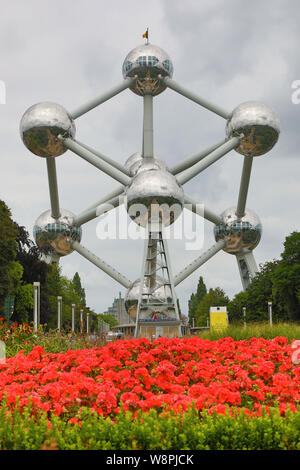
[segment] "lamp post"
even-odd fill
[[[62,298],[61,296],[57,296],[58,304],[58,324],[57,328],[59,332],[61,331],[62,315]]]
[[[75,330],[75,304],[72,304],[72,331],[74,334]]]
[[[245,328],[246,326],[246,307],[244,307],[242,308],[243,312],[244,326]]]
[[[272,302],[270,301],[268,302],[268,306],[269,318],[270,326],[272,326]]]
[[[87,319],[86,323],[87,335],[89,335],[89,311],[87,311]]]
[[[82,335],[83,331],[83,311],[81,308],[80,313],[80,332]]]
[[[34,327],[34,331],[36,332],[38,328],[40,321],[40,282],[35,282],[33,283],[34,289],[34,308],[33,313]]]

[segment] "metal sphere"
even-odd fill
[[[148,94],[155,96],[165,90],[166,86],[160,78],[160,74],[163,77],[167,76],[172,78],[173,72],[173,64],[168,54],[164,50],[157,46],[148,43],[134,48],[126,57],[124,61],[122,70],[124,78],[137,76],[137,81],[129,88],[135,93],[141,96]]]
[[[140,171],[133,177],[132,181],[126,190],[127,202],[127,211],[130,217],[140,226],[145,228],[152,215],[158,214],[158,209],[160,219],[165,226],[170,225],[177,219],[181,213],[184,203],[184,194],[182,189],[173,175],[165,170],[155,169],[148,169],[144,171]]]
[[[135,319],[136,317],[138,302],[140,290],[140,279],[136,279],[131,286],[127,291],[125,298],[125,307],[128,314],[130,318]],[[164,285],[164,280],[160,276],[156,276],[155,289],[150,298],[154,303],[163,303],[166,301],[172,304],[172,294],[170,286]],[[144,288],[147,289],[146,280],[144,279]]]
[[[73,224],[74,218],[74,214],[67,210],[61,209],[61,215],[58,219],[52,218],[50,209],[46,211],[39,216],[34,225],[33,232],[35,241],[39,248],[47,255],[55,254],[59,256],[64,256],[73,252],[73,248],[71,246],[71,241],[75,240],[80,242],[82,233],[81,227],[75,226]]]
[[[139,172],[151,169],[160,169],[165,170],[167,169],[166,164],[162,161],[156,156],[153,158],[148,157],[144,159],[140,151],[130,156],[125,163],[125,167],[129,172],[131,177],[135,176]]]
[[[75,137],[75,125],[72,119],[66,110],[58,104],[50,102],[43,102],[31,106],[24,114],[20,123],[20,131],[21,137],[26,147],[35,154],[41,157],[59,156],[64,153],[67,149],[57,137],[60,134],[66,137]]]
[[[236,216],[236,207],[232,207],[221,213],[222,223],[214,227],[214,233],[216,241],[229,237],[223,250],[228,253],[232,254],[245,253],[252,251],[258,244],[261,238],[262,230],[262,225],[258,216],[252,211],[248,209],[245,210],[245,214],[241,219]]]
[[[227,137],[229,138],[243,134],[244,136],[239,145],[235,150],[240,153],[246,156],[257,156],[265,154],[274,146],[278,139],[280,131],[280,123],[277,114],[270,108],[266,105],[262,103],[254,101],[250,101],[241,104],[234,109],[228,121],[227,120],[226,133]]]

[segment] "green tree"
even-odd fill
[[[50,268],[49,265],[40,259],[41,254],[39,249],[29,237],[28,233],[24,227],[20,226],[15,221],[15,226],[17,230],[17,245],[16,260],[22,267],[23,272],[22,273],[21,286],[17,288],[16,293],[14,315],[13,313],[12,320],[19,322],[32,322],[33,318],[33,310],[32,306],[33,302],[33,289],[32,284],[36,281],[40,282],[41,292],[40,298],[41,308],[41,323],[45,323],[51,312],[49,300],[46,287],[47,274]],[[32,291],[32,298],[28,295]]]
[[[85,290],[82,286],[81,284],[81,280],[79,275],[77,271],[74,276],[72,281],[73,283],[75,292],[77,293],[80,299],[80,303],[82,306],[86,306],[86,297]]]
[[[109,324],[110,328],[118,325],[118,321],[117,320],[113,315],[109,314],[99,314],[98,317],[101,320]]]
[[[13,284],[18,277],[17,273],[18,269],[15,263],[17,248],[17,244],[16,240],[17,236],[17,229],[12,219],[10,211],[4,201],[0,200],[0,311],[4,314],[4,303],[5,297],[9,294]],[[17,275],[17,277],[13,276]]]
[[[204,295],[202,299],[197,306],[195,314],[196,318],[195,326],[205,326],[207,322],[207,318],[210,312],[210,307],[215,306],[227,306],[229,303],[229,298],[221,288],[218,287],[214,289],[210,288],[208,293]]]
[[[194,324],[192,320],[194,316],[195,317],[198,305],[207,293],[207,289],[202,276],[201,276],[198,281],[197,290],[195,294],[193,292],[188,303],[189,311],[188,316],[190,325]]]
[[[272,292],[274,301],[280,305],[284,318],[287,320],[300,321],[300,304],[299,300],[300,284],[300,232],[293,232],[288,236],[286,238],[284,244],[284,250],[281,256],[282,257],[272,275]]]

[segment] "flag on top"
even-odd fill
[[[148,41],[148,27],[145,33],[144,33],[142,37],[147,39]]]

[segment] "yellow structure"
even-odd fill
[[[227,309],[226,307],[211,307],[210,310],[210,330],[216,330],[220,331],[227,328],[228,324]]]

